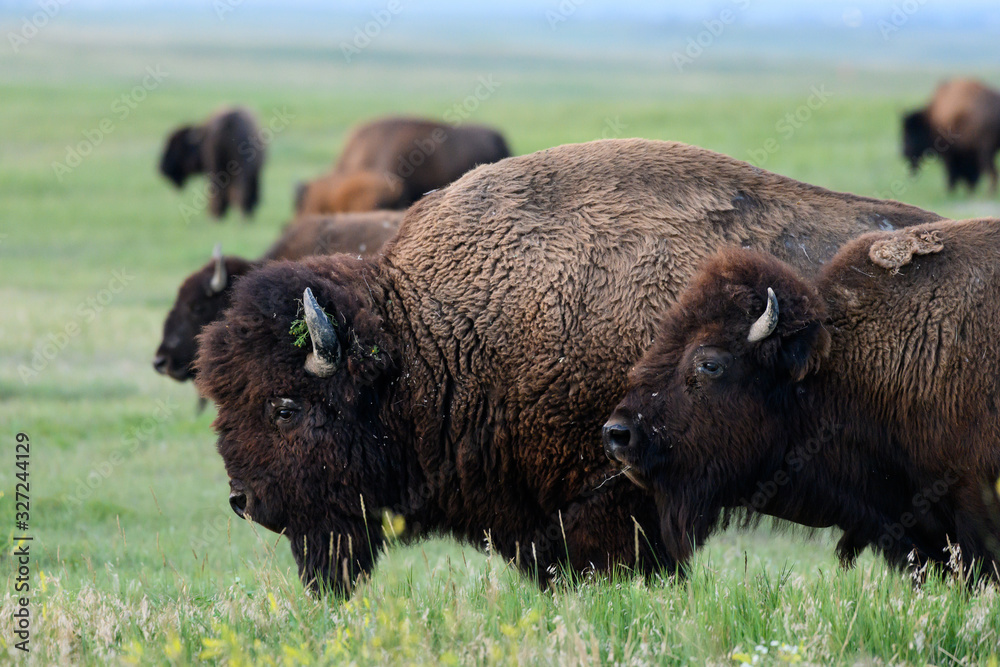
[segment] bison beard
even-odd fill
[[[382,547],[379,522],[370,525],[367,521],[360,524],[346,525],[301,534],[293,531],[287,533],[298,569],[300,579],[307,588],[318,594],[330,592],[340,596],[349,595],[359,579],[368,574],[374,566],[375,555]],[[375,529],[370,532],[369,525]]]

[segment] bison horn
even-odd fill
[[[213,258],[215,262],[215,268],[209,286],[213,294],[218,294],[225,290],[227,283],[227,276],[225,264],[222,254],[221,248],[221,244],[216,244],[213,251]]]
[[[752,343],[763,340],[770,336],[776,329],[779,317],[779,311],[777,299],[773,290],[769,287],[767,291],[768,297],[768,302],[764,312],[751,326],[747,340]]]
[[[310,288],[306,287],[303,300],[305,312],[305,319],[313,345],[313,350],[307,357],[305,364],[306,371],[317,377],[328,377],[336,371],[341,361],[341,347],[335,331],[326,314],[319,305]]]

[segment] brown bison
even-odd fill
[[[316,254],[348,253],[367,257],[379,252],[384,244],[397,230],[404,213],[391,211],[325,216],[307,216],[289,223],[281,236],[259,260],[251,261],[236,257],[223,257],[218,245],[212,260],[182,283],[175,302],[164,324],[163,338],[152,363],[156,371],[182,382],[194,377],[193,363],[197,349],[196,337],[207,324],[219,318],[229,303],[233,281],[258,266],[272,259],[296,259]]]
[[[652,489],[660,514],[662,537],[671,558],[682,563],[734,509],[764,514],[813,527],[839,526],[844,532],[837,551],[847,565],[869,545],[896,565],[949,562],[949,545],[957,545],[964,572],[977,560],[995,575],[1000,556],[1000,507],[995,486],[1000,469],[1000,220],[933,223],[895,232],[872,232],[846,245],[817,276],[810,277],[772,256],[741,249],[724,252],[707,263],[665,318],[653,346],[630,373],[628,393],[604,428],[605,449],[640,484]]]
[[[924,155],[938,155],[944,161],[948,176],[948,190],[952,191],[960,180],[966,181],[971,191],[975,188],[983,171],[990,176],[992,192],[996,193],[998,180],[994,157],[1000,148],[1000,93],[972,80],[957,79],[941,84],[936,90],[928,106],[908,114],[903,118],[903,152],[915,173]]]
[[[230,204],[240,207],[245,216],[251,216],[259,198],[259,176],[265,157],[265,146],[253,114],[245,108],[233,108],[219,111],[201,125],[180,127],[169,136],[160,163],[160,172],[178,187],[182,188],[188,176],[205,173],[210,183],[209,211],[215,218],[224,216]]]
[[[218,405],[218,448],[230,477],[230,501],[235,513],[288,536],[304,583],[347,592],[358,573],[370,570],[380,550],[379,513],[384,507],[404,516],[413,533],[446,533],[477,544],[487,542],[527,573],[543,578],[560,562],[578,570],[631,566],[647,573],[655,564],[670,565],[658,536],[656,511],[644,493],[615,474],[600,446],[600,425],[625,390],[626,372],[653,340],[657,322],[704,257],[720,246],[736,243],[769,249],[811,273],[844,242],[864,231],[940,219],[933,214],[900,204],[830,192],[766,172],[725,156],[682,144],[632,139],[563,146],[481,167],[410,207],[398,234],[380,257],[364,261],[342,255],[270,264],[237,282],[230,310],[200,338],[197,387]]]
[[[477,165],[495,162],[510,155],[506,142],[500,132],[484,126],[453,126],[427,120],[407,118],[387,118],[363,125],[352,132],[332,172],[310,183],[300,185],[296,195],[296,210],[298,214],[362,211],[378,208],[404,209],[428,192],[446,185]]]

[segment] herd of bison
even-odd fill
[[[695,549],[722,527],[770,516],[811,527],[837,526],[844,532],[836,551],[847,566],[868,546],[902,569],[950,571],[969,581],[1000,581],[1000,220],[952,220],[905,204],[824,190],[688,144],[640,139],[597,140],[511,157],[504,136],[490,128],[390,117],[356,127],[331,172],[297,188],[294,220],[259,260],[216,255],[182,283],[153,362],[156,371],[195,385],[217,408],[217,446],[227,468],[233,512],[288,537],[303,582],[311,589],[347,594],[373,567],[382,547],[381,515],[388,510],[406,518],[405,539],[444,533],[492,549],[542,585],[561,570],[683,573]],[[997,190],[994,156],[1000,147],[1000,94],[967,79],[940,85],[927,107],[903,117],[903,153],[915,169],[925,156],[938,156],[947,168],[949,190],[964,179],[972,189],[984,172]],[[210,213],[221,217],[231,204],[252,215],[265,154],[252,113],[236,107],[169,135],[159,170],[178,186],[199,172],[210,180]]]

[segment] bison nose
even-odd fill
[[[167,371],[167,367],[168,361],[166,355],[161,354],[157,354],[154,358],[152,363],[155,371],[164,375]]]
[[[625,462],[623,459],[623,452],[628,449],[632,441],[632,432],[628,425],[617,421],[610,421],[603,427],[603,437],[605,452],[609,459],[619,462]]]
[[[247,504],[247,497],[245,493],[237,491],[232,491],[229,498],[230,504],[234,512],[241,518],[245,518],[245,512]]]

